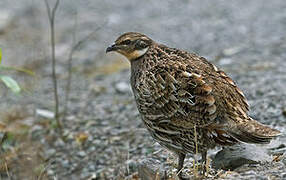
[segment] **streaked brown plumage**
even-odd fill
[[[183,166],[184,159],[186,153],[193,153],[197,152],[202,153],[203,162],[206,161],[207,150],[218,145],[232,145],[240,141],[248,143],[268,143],[272,138],[277,136],[280,132],[264,125],[252,119],[248,114],[249,106],[245,97],[241,90],[236,86],[235,82],[222,71],[202,57],[177,49],[158,44],[148,37],[140,33],[130,32],[122,35],[117,39],[113,45],[107,48],[106,52],[114,51],[123,55],[128,58],[131,64],[131,84],[137,105],[143,121],[153,138],[163,146],[175,152],[179,155],[179,159],[178,172]]]

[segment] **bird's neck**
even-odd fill
[[[146,71],[148,71],[152,69],[158,62],[158,53],[157,46],[155,45],[151,45],[153,46],[150,46],[147,52],[142,56],[137,59],[130,62],[131,64],[131,84],[137,84],[136,80],[140,79],[140,77],[146,75]]]
[[[156,44],[154,44],[149,47],[147,52],[143,55],[137,59],[132,61],[131,62],[131,69],[137,71],[147,70],[151,68],[157,64],[161,59],[159,58],[162,53],[162,49]]]

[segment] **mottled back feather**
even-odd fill
[[[161,144],[176,151],[188,152],[195,151],[194,136],[196,130],[199,146],[199,151],[201,152],[218,144],[223,145],[231,145],[237,142],[238,140],[250,143],[262,143],[269,142],[270,139],[278,135],[279,131],[273,129],[261,124],[250,118],[248,114],[249,106],[244,95],[231,78],[222,71],[202,57],[180,50],[153,43],[145,55],[138,59],[131,62],[132,75],[131,76],[131,82],[138,109],[145,124],[153,137]]]

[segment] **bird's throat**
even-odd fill
[[[125,55],[129,61],[132,61],[137,59],[141,57],[148,51],[149,47],[147,47],[141,50],[135,50],[131,53],[127,55]]]

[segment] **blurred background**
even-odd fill
[[[8,74],[18,82],[22,90],[21,94],[15,94],[5,87],[3,83],[0,84],[0,136],[1,142],[0,179],[66,179],[136,179],[141,160],[152,157],[168,165],[173,169],[175,157],[152,140],[142,124],[134,102],[129,83],[129,62],[121,56],[112,54],[106,55],[105,50],[123,32],[135,31],[143,33],[160,43],[199,54],[218,66],[233,78],[244,92],[251,106],[250,114],[261,122],[285,132],[286,108],[286,33],[286,2],[282,0],[271,1],[265,0],[218,0],[206,1],[196,0],[160,1],[144,0],[105,1],[95,0],[60,0],[55,19],[56,61],[57,61],[56,72],[59,89],[60,113],[64,110],[69,58],[73,46],[81,42],[72,54],[71,79],[71,86],[67,112],[62,122],[62,135],[59,135],[53,116],[54,106],[51,61],[50,28],[44,0],[0,0],[0,47],[2,51],[2,65],[23,68],[35,72],[34,76],[15,71],[1,71],[0,74]],[[267,168],[245,169],[241,174],[229,175],[234,178],[257,178],[266,176],[286,179],[286,174],[281,173],[285,167],[286,160],[279,164],[274,172]],[[273,146],[285,147],[285,141],[279,140]],[[47,0],[52,8],[56,0]]]

